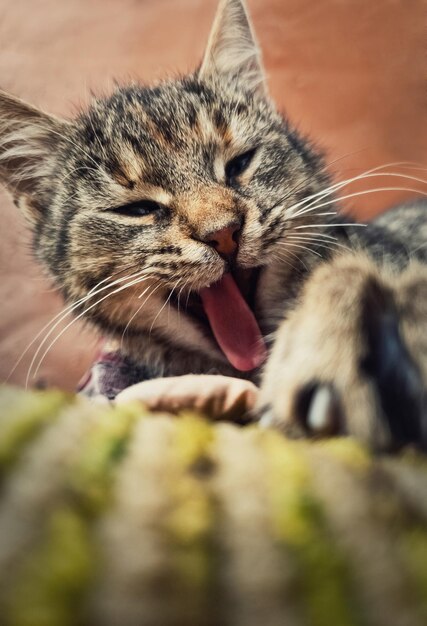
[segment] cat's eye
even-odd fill
[[[155,213],[159,212],[165,209],[164,205],[152,200],[141,200],[118,207],[113,209],[114,212],[123,215],[131,217],[143,217]]]
[[[235,157],[226,163],[225,170],[226,180],[228,184],[233,183],[247,168],[251,162],[253,157],[255,153],[255,149],[252,149]]]

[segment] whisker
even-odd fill
[[[336,241],[325,240],[316,238],[310,236],[304,237],[300,237],[292,236],[286,237],[284,242],[277,242],[280,244],[284,245],[287,239],[303,242],[310,243],[312,242],[319,246],[324,247],[329,247],[329,249],[332,249],[332,246],[339,247],[345,250],[349,250],[349,247]]]
[[[316,248],[322,248],[326,250],[332,251],[335,249],[332,247],[338,245],[336,244],[329,244],[329,245],[325,243],[316,243]],[[303,245],[305,242],[307,245],[307,247],[303,246],[307,251],[314,252],[309,246],[311,242],[306,240],[297,240]],[[286,248],[289,245],[295,245],[294,243],[290,242],[279,242],[278,245],[280,245]]]
[[[298,268],[292,263],[288,257],[280,254],[276,251],[273,253],[275,258],[277,258],[282,262],[288,265],[292,270],[297,271],[298,271]],[[287,253],[291,255],[294,258],[301,262],[304,266],[307,269],[303,262],[301,258],[299,257],[294,253],[288,249]]]
[[[376,176],[383,176],[388,174],[385,172],[379,172],[387,167],[400,166],[406,162],[392,162],[365,171],[358,175],[336,183],[309,196],[291,206],[286,210],[291,211],[302,206],[306,208],[305,205],[312,202],[313,199],[330,195],[335,191],[358,180],[368,177],[372,174]],[[272,207],[269,209],[271,211],[283,204],[283,203],[290,194],[295,192],[298,186],[293,188]],[[427,183],[424,179],[419,179],[419,182]],[[400,176],[398,173],[392,172],[393,175]],[[406,177],[403,173],[401,176]]]
[[[151,287],[153,287],[152,291],[148,295],[146,298],[131,317],[127,323],[121,337],[120,347],[123,348],[124,341],[125,335],[130,325],[135,318],[140,312],[145,305],[160,285],[158,282],[157,285],[149,285],[138,297],[139,300]]]
[[[153,329],[155,323],[161,313],[167,305],[170,300],[175,289],[181,281],[183,279],[178,279],[165,302],[158,312],[153,321],[150,327],[149,334],[150,336]]]
[[[364,190],[345,195],[340,197],[340,200],[348,199],[364,195],[386,191],[408,191],[412,192],[417,193],[423,196],[427,196],[427,192],[424,192],[418,189],[411,188],[397,187],[379,187],[379,188]],[[313,210],[327,206],[336,202],[335,200],[330,200],[316,205]],[[302,214],[298,215],[294,215],[289,219],[294,219]],[[330,224],[334,226],[336,224]]]
[[[322,239],[333,241],[338,241],[338,237],[324,233],[315,233],[315,235],[312,235],[317,238]],[[299,233],[293,234],[292,230],[291,230],[289,235],[287,235],[287,237],[300,236],[304,236],[304,233]],[[308,232],[306,236],[312,236]]]
[[[116,289],[109,293],[87,308],[81,313],[70,321],[60,332],[45,351],[39,361],[33,376],[34,378],[36,376],[45,357],[49,351],[56,342],[76,321],[84,316],[90,310],[109,297],[129,287],[144,281],[150,277],[148,276],[144,277],[140,277]],[[49,331],[36,351],[30,364],[26,379],[25,387],[28,387],[31,372],[33,368],[38,356],[47,340],[57,326],[59,325],[69,312],[69,311],[59,320],[56,323]],[[111,286],[110,285],[102,289],[103,290]]]
[[[388,176],[411,180],[425,184],[427,184],[427,180],[416,177],[394,172],[388,172],[374,173],[372,170],[357,176],[335,184],[323,191],[313,195],[301,202],[306,202],[319,195],[326,196],[354,182],[361,180],[372,178]],[[365,193],[378,191],[397,190],[423,193],[421,190],[408,188],[379,188],[374,190],[366,190]],[[319,207],[316,205],[314,209],[305,207],[296,213],[292,215],[292,219],[298,216],[310,211],[314,210]],[[347,198],[347,196],[340,196],[339,201]],[[300,203],[295,204],[289,210],[296,208]],[[311,203],[308,207],[312,207]]]
[[[101,289],[98,289],[99,286],[109,280],[113,276],[110,276],[102,280],[96,285],[82,298],[68,305],[47,322],[27,346],[18,359],[10,372],[6,381],[7,382],[13,374],[27,353],[45,331],[58,319],[58,323],[52,328],[52,331],[60,324],[65,317],[91,297],[116,284],[133,277],[137,276],[139,272],[138,272],[130,276],[123,277],[114,281],[114,282]],[[129,271],[130,268],[126,268],[121,271]]]
[[[321,254],[315,251],[310,248],[298,244],[292,243],[279,242],[279,245],[287,246],[291,246],[297,248],[303,249],[305,251],[310,252],[320,257],[321,258],[323,258]]]
[[[188,292],[187,295],[185,306],[185,310],[187,313],[188,309],[190,295],[190,292]]]
[[[312,225],[302,225],[294,227],[295,230],[303,229],[308,228],[322,228],[331,227],[331,224],[314,224]],[[339,227],[366,227],[367,225],[368,224],[360,223],[345,223],[335,224],[334,222],[333,227]]]
[[[177,297],[177,304],[178,318],[180,322],[180,299],[182,291],[183,291],[190,281],[191,279],[190,277],[184,284],[179,291]]]

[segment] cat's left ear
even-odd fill
[[[198,74],[201,79],[224,75],[240,78],[247,88],[267,96],[265,72],[261,60],[261,53],[253,31],[247,9],[243,0],[221,0],[210,35],[204,58]]]
[[[43,212],[40,191],[49,176],[56,159],[56,150],[59,142],[66,134],[68,123],[43,112],[6,92],[0,91],[0,183],[4,185],[13,197],[15,204],[22,210],[29,221],[33,224],[43,217]]]

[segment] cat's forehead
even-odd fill
[[[106,145],[129,143],[145,158],[157,150],[180,151],[214,141],[229,143],[245,139],[248,134],[256,129],[256,122],[262,117],[262,113],[250,97],[238,90],[209,86],[196,80],[186,79],[169,83],[165,83],[153,88],[145,88],[136,86],[118,90],[110,98],[96,102],[84,118],[85,136],[88,142],[96,146],[96,142]]]
[[[198,112],[203,111],[212,113],[220,107],[231,113],[231,109],[237,107],[236,114],[251,113],[251,95],[224,81],[219,81],[215,83],[208,83],[194,79],[186,78],[187,79],[164,82],[155,87],[140,87],[136,86],[117,90],[111,98],[105,101],[105,105],[120,114],[141,111],[151,116],[159,123],[163,120],[168,122],[174,127],[178,124],[192,125]]]
[[[191,184],[191,178],[205,179],[213,176],[218,163],[217,154],[229,159],[234,153],[250,148],[257,131],[257,126],[265,127],[266,112],[248,95],[233,86],[209,85],[194,79],[187,78],[148,88],[133,86],[119,89],[109,98],[97,101],[79,121],[79,140],[86,144],[85,152],[89,152],[92,159],[102,163],[107,170],[114,173],[116,180],[125,172],[133,172],[130,178],[141,179],[151,184],[173,190],[178,185]]]

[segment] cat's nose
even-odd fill
[[[213,231],[200,238],[200,240],[214,248],[223,258],[230,258],[236,254],[238,247],[239,236],[241,229],[241,223],[237,222],[233,222],[233,223],[223,228],[216,231]]]

